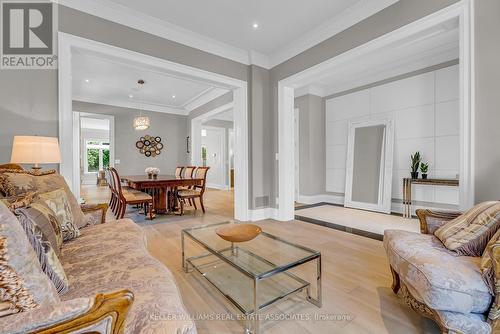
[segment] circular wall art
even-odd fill
[[[140,137],[139,141],[136,142],[136,147],[139,151],[140,153],[145,155],[147,157],[154,157],[160,154],[162,149],[163,149],[164,145],[161,141],[161,137],[157,136],[153,136],[147,135],[146,136]]]

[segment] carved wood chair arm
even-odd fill
[[[79,298],[58,303],[51,305],[44,305],[28,311],[6,316],[0,319],[0,333],[6,333],[52,334],[59,333],[67,334],[79,331],[85,333],[114,334],[123,334],[124,328],[125,320],[134,298],[133,293],[127,290],[120,291],[107,294],[99,294],[92,298]]]
[[[89,221],[88,225],[91,225],[102,224],[106,222],[106,215],[109,205],[106,203],[102,203],[98,204],[83,204],[80,206],[84,214]]]
[[[462,212],[454,211],[443,211],[424,209],[419,209],[415,211],[420,222],[420,229],[422,234],[429,234],[433,233],[437,229],[446,222],[458,217],[462,214]]]

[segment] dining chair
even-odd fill
[[[198,167],[195,172],[193,177],[197,179],[202,179],[201,185],[196,185],[189,189],[178,190],[178,195],[180,206],[180,211],[181,209],[180,215],[183,215],[184,211],[184,201],[187,200],[192,201],[195,210],[197,210],[195,199],[198,198],[202,209],[203,213],[205,213],[205,209],[203,200],[203,196],[205,191],[206,185],[206,181],[207,173],[210,167]]]
[[[106,177],[108,182],[108,186],[110,190],[111,194],[110,202],[109,203],[109,207],[116,217],[118,212],[117,211],[119,198],[116,190],[113,173],[111,172],[110,168],[106,168]]]
[[[116,169],[112,167],[110,167],[111,174],[113,175],[113,181],[118,197],[118,208],[117,210],[118,214],[117,218],[120,219],[124,217],[127,204],[128,205],[144,205],[144,213],[149,216],[152,221],[153,215],[154,201],[152,196],[143,192],[136,190],[129,189],[124,190],[121,184],[121,180],[118,173]]]
[[[183,176],[183,171],[185,167],[181,166],[177,166],[179,167],[176,167],[175,174],[176,177],[180,177]]]

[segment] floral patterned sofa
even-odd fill
[[[420,220],[421,234],[399,230],[386,230],[384,236],[384,243],[393,276],[393,283],[392,288],[395,293],[400,295],[408,306],[421,314],[436,321],[443,333],[483,334],[500,333],[500,324],[497,320],[498,316],[498,292],[493,297],[488,287],[481,275],[480,267],[481,257],[459,256],[445,248],[441,241],[433,233],[443,224],[459,216],[460,212],[443,212],[427,210],[417,210],[417,214]],[[495,275],[497,275],[497,263],[494,263]],[[499,286],[495,278],[496,290],[499,291]]]
[[[81,234],[78,238],[64,243],[61,250],[60,259],[69,282],[69,291],[59,296],[55,302],[42,304],[31,310],[0,317],[0,333],[123,333],[159,333],[196,334],[195,324],[190,319],[181,300],[178,288],[172,275],[168,269],[148,253],[144,231],[129,219],[105,222],[107,204],[80,206],[70,191],[63,177],[57,174],[30,177],[19,174],[17,178],[19,183],[17,188],[41,193],[63,188],[67,193],[74,219],[80,229]],[[0,238],[3,233],[1,223],[15,222],[16,217],[0,202]]]

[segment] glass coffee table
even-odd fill
[[[317,251],[292,243],[270,234],[263,232],[253,240],[241,243],[232,243],[224,240],[217,235],[215,231],[218,227],[236,223],[230,222],[201,226],[182,230],[181,238],[182,246],[182,265],[185,272],[190,272],[193,268],[218,290],[242,313],[247,333],[259,333],[259,313],[275,304],[301,292],[306,291],[306,300],[318,307],[322,306],[321,295],[321,253]],[[314,284],[292,273],[291,269],[316,261],[316,272],[312,274]],[[187,257],[185,245],[187,241],[191,241],[200,246],[204,250],[203,254]]]

